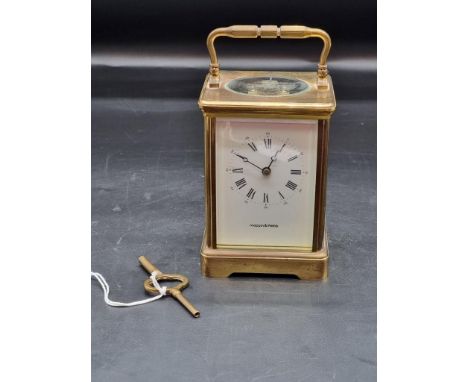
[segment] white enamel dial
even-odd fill
[[[311,248],[312,244],[315,191],[317,120],[282,120],[217,118],[216,123],[216,224],[218,246],[270,246]]]
[[[309,173],[303,166],[304,154],[288,137],[272,134],[269,130],[260,135],[246,136],[244,142],[234,143],[231,151],[232,157],[227,159],[228,166],[225,170],[232,178],[231,190],[235,190],[237,195],[247,203],[262,204],[264,208],[269,208],[273,205],[280,204],[286,205],[290,199],[302,190],[302,178]]]

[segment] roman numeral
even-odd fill
[[[250,142],[248,144],[250,148],[254,151],[257,151],[257,148],[255,144],[256,143]]]
[[[288,161],[289,162],[294,160],[298,158],[297,154],[296,156],[295,154],[294,156],[289,158]]]
[[[269,197],[268,193],[264,193],[263,200],[264,203],[269,203]]]
[[[235,182],[235,183],[238,188],[239,189],[243,188],[247,183],[245,179],[246,178],[243,178],[239,180]]]
[[[290,173],[293,175],[301,175],[301,170],[290,170]]]
[[[256,193],[256,191],[252,188],[250,188],[250,189],[246,196],[251,199],[253,199]]]
[[[297,187],[297,184],[293,183],[295,182],[290,181],[289,180],[285,186],[289,188],[294,191]]]
[[[281,192],[279,190],[278,192],[279,194],[282,199],[286,199],[285,198]]]
[[[270,138],[265,138],[264,141],[266,149],[270,149],[271,147],[272,139]]]
[[[243,168],[234,168],[233,170],[232,168],[232,173],[243,173]]]

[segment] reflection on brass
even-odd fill
[[[317,280],[326,279],[328,275],[328,240],[325,232],[321,249],[314,251],[283,248],[273,248],[251,247],[239,249],[240,248],[210,248],[207,244],[205,232],[201,249],[201,266],[202,274],[207,277],[224,278],[236,273],[252,273],[293,275],[302,280]]]
[[[158,282],[163,281],[179,281],[180,283],[174,287],[168,288],[166,292],[174,298],[188,310],[192,316],[196,318],[200,317],[200,313],[183,295],[181,291],[186,288],[189,284],[189,279],[183,275],[175,274],[165,274],[160,271],[157,267],[147,260],[144,256],[140,256],[139,261],[141,265],[149,274],[156,273],[156,279]],[[154,286],[151,279],[147,279],[144,283],[144,288],[147,293],[153,295],[158,295],[159,293],[157,289]]]

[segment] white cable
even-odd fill
[[[157,300],[166,295],[167,287],[161,287],[158,282],[156,278],[158,272],[153,272],[150,277],[155,288],[159,291],[159,295],[147,299],[126,303],[119,302],[109,299],[109,295],[110,289],[108,284],[103,276],[99,273],[95,272],[91,272],[91,276],[97,279],[101,286],[104,292],[104,299],[107,305],[117,307],[128,307],[145,304],[153,301]]]

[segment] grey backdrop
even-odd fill
[[[140,307],[119,309],[105,306],[98,283],[93,280],[92,297],[92,377],[95,382],[106,381],[376,381],[376,116],[375,3],[367,1],[349,3],[336,0],[314,4],[307,1],[288,2],[246,1],[227,2],[203,1],[192,2],[116,1],[92,0],[92,269],[102,273],[110,284],[112,298],[123,302],[145,298],[142,285],[146,275],[137,262],[138,256],[145,255],[165,271],[186,274],[192,282],[185,294],[201,311],[200,319],[193,319],[174,301],[168,298]],[[202,278],[199,269],[199,251],[203,230],[203,121],[196,102],[208,67],[208,57],[204,43],[207,34],[213,27],[235,24],[302,24],[324,28],[331,34],[333,41],[330,63],[338,104],[331,126],[327,218],[330,243],[330,276],[326,282],[307,282],[288,278],[246,276],[219,280]],[[225,68],[310,70],[318,58],[320,43],[312,41],[226,40],[218,43],[220,64]]]

